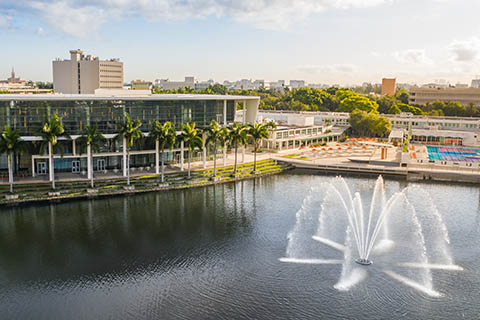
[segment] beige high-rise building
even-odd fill
[[[394,78],[383,78],[382,81],[381,91],[381,95],[387,95],[394,96],[396,92],[396,79]]]
[[[53,81],[55,93],[74,94],[94,94],[96,89],[123,89],[123,63],[117,59],[101,60],[95,56],[87,55],[85,56],[81,50],[70,50],[70,60],[62,60],[58,59],[53,62]]]

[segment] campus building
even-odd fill
[[[396,79],[394,78],[383,78],[382,81],[381,90],[381,94],[382,96],[387,95],[394,96],[396,92]]]
[[[123,95],[0,95],[0,124],[2,128],[6,125],[19,131],[23,140],[28,142],[28,152],[16,156],[15,170],[31,176],[48,175],[48,155],[40,152],[39,146],[42,141],[39,132],[45,122],[52,114],[60,115],[66,133],[70,134],[70,139],[58,139],[64,151],[63,157],[57,149],[54,153],[54,164],[55,172],[66,172],[84,174],[92,170],[107,173],[115,173],[126,176],[126,151],[123,140],[117,137],[127,112],[133,119],[142,121],[141,131],[148,135],[152,122],[156,120],[162,122],[171,121],[179,132],[182,124],[195,122],[198,127],[207,127],[212,120],[216,120],[222,125],[226,126],[234,122],[236,106],[241,102],[244,122],[255,122],[260,97],[207,95],[177,95],[131,94],[123,93]],[[106,139],[100,148],[100,152],[94,154],[94,168],[89,168],[86,153],[76,141],[82,134],[86,126],[97,126]],[[156,154],[155,143],[147,139],[132,147],[130,168],[144,170],[153,169]],[[180,163],[183,169],[184,145],[179,141],[173,151],[168,153],[167,160]],[[5,156],[0,154],[0,170],[6,171],[7,165]]]
[[[416,143],[442,145],[463,145],[480,147],[480,118],[456,117],[418,116],[409,113],[402,113],[397,115],[386,114],[382,116],[386,116],[392,123],[391,139],[399,142],[403,141],[403,137],[411,130],[412,142]],[[261,121],[265,119],[273,120],[279,123],[293,126],[302,127],[308,131],[309,126],[312,130],[314,126],[328,126],[330,125],[339,130],[346,130],[349,126],[350,113],[320,112],[276,111],[269,110],[260,110],[257,119]],[[305,123],[302,124],[300,119],[305,119]],[[292,139],[297,138],[293,135]]]
[[[85,55],[81,50],[70,50],[70,60],[62,60],[58,59],[53,62],[53,84],[55,93],[72,94],[94,94],[96,89],[122,89],[124,84],[123,75],[123,63],[117,59],[101,60],[97,56]]]
[[[409,103],[415,105],[426,105],[426,104],[437,100],[447,102],[453,101],[458,102],[465,105],[472,103],[476,105],[480,105],[480,88],[411,88],[410,91]]]

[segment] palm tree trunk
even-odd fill
[[[91,144],[90,144],[87,146],[89,150],[88,151],[89,156],[88,159],[90,166],[90,181],[91,187],[93,190],[94,186],[93,168],[93,156],[91,148]]]
[[[237,167],[237,154],[238,148],[239,147],[235,146],[235,159],[234,170],[234,174],[236,177]]]
[[[164,160],[164,149],[162,149],[161,155],[162,153],[161,160],[161,181],[163,184],[164,180],[164,171],[165,167]]]
[[[127,185],[130,185],[130,152],[128,147],[127,150]]]
[[[159,174],[159,141],[160,140],[156,139],[155,144],[156,151],[155,156],[155,160],[156,174]],[[162,154],[163,156],[163,153]]]
[[[8,154],[8,165],[9,179],[10,189],[10,193],[13,193],[13,159],[12,154]]]
[[[51,142],[49,142],[49,169],[50,179],[52,183],[52,189],[55,190],[55,186],[54,167],[53,150],[53,146]]]
[[[254,142],[255,143],[254,150],[254,174],[256,171],[256,162],[257,148],[257,144],[258,143]]]
[[[217,176],[216,175],[216,167],[217,151],[217,147],[215,142],[214,147],[214,164],[213,177]]]
[[[192,177],[191,176],[191,151],[189,147],[188,156],[188,178]]]

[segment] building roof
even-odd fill
[[[258,100],[261,98],[257,96],[216,95],[192,94],[160,94],[138,95],[108,95],[104,94],[100,95],[88,94],[36,94],[32,95],[18,94],[2,94],[0,97],[0,101],[9,101],[13,100],[18,101],[42,101],[46,100],[55,101],[84,100],[90,100],[94,101],[101,100],[124,100],[128,101],[145,100],[153,101],[166,100],[246,100]]]

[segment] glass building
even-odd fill
[[[0,127],[8,126],[19,131],[23,139],[29,143],[28,152],[16,157],[15,170],[32,176],[48,174],[48,155],[40,153],[41,140],[39,133],[45,121],[55,114],[60,116],[66,132],[70,135],[71,140],[60,140],[64,152],[62,157],[56,150],[54,162],[56,172],[84,173],[87,169],[87,160],[85,152],[75,141],[81,136],[86,126],[97,126],[107,139],[101,147],[100,152],[94,155],[94,170],[107,172],[109,170],[125,173],[123,143],[117,136],[124,121],[126,112],[133,120],[140,120],[142,124],[140,129],[147,134],[154,120],[162,122],[171,121],[179,132],[182,124],[195,122],[198,127],[206,127],[213,119],[225,126],[234,122],[237,108],[242,107],[245,122],[254,122],[258,108],[259,97],[207,95],[175,95],[171,94],[161,95],[137,95],[133,93],[125,95],[0,95]],[[133,148],[131,164],[133,168],[150,168],[154,162],[156,150],[153,142],[146,139]],[[184,146],[179,143],[166,158],[173,162],[183,162]],[[5,155],[0,155],[0,172],[6,170]]]

